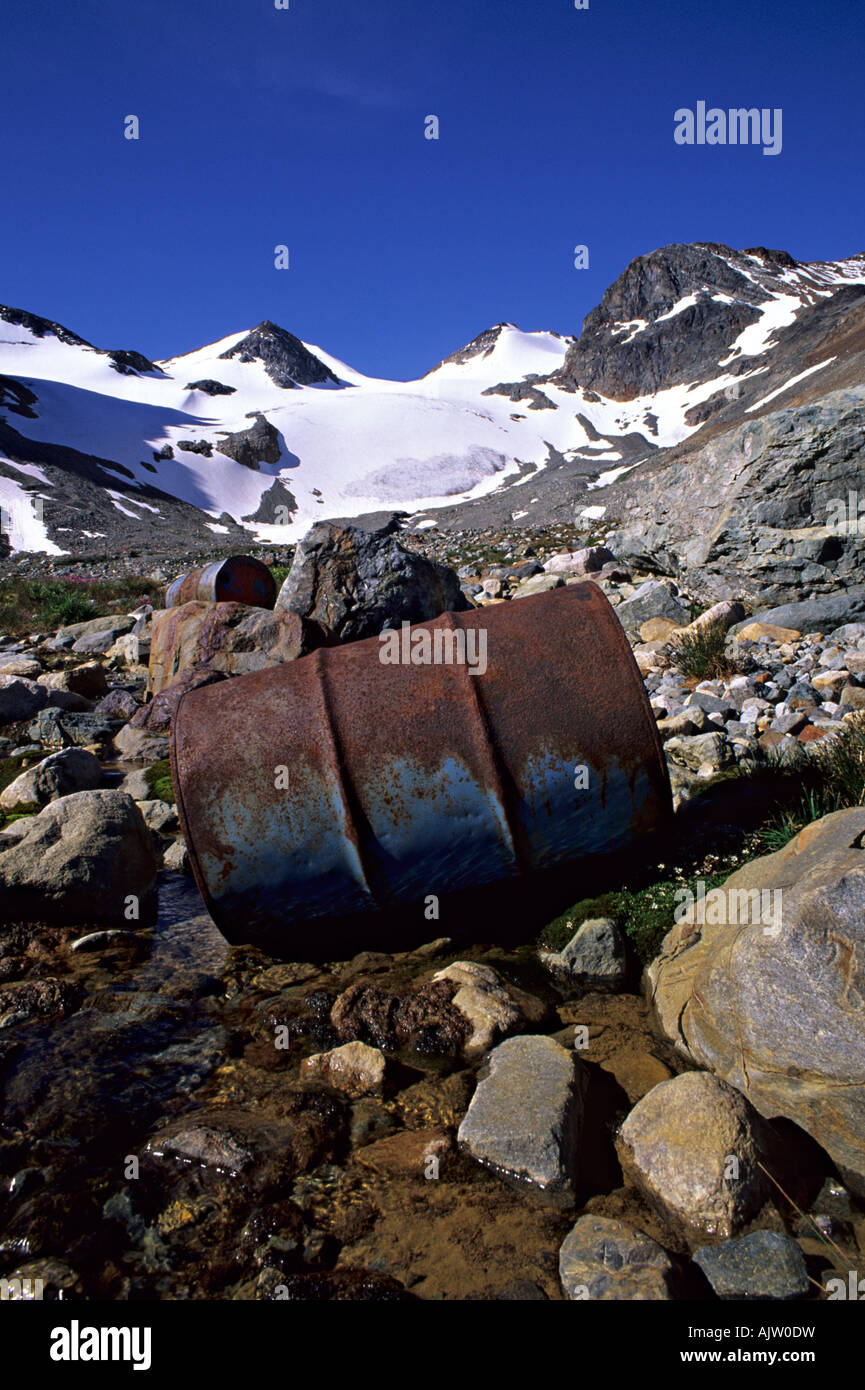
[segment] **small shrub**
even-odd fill
[[[673,661],[683,674],[701,681],[734,675],[738,669],[737,663],[726,653],[726,628],[723,621],[716,621],[692,632],[686,632],[671,641]]]

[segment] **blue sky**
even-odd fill
[[[294,0],[286,12],[265,0],[10,0],[5,7],[0,104],[4,157],[0,301],[56,318],[102,347],[131,347],[157,358],[184,352],[269,317],[368,373],[409,380],[498,320],[571,334],[630,259],[671,241],[704,240],[785,248],[799,259],[832,259],[865,249],[861,167],[865,33],[861,0],[594,0],[581,12],[568,0]],[[679,147],[673,142],[673,112],[702,100],[720,107],[783,108],[783,150],[773,158],[757,147]],[[290,269],[274,269],[275,245],[289,246]],[[589,246],[589,270],[572,266],[577,243]],[[141,120],[138,142],[122,136],[129,113]],[[424,118],[439,116],[439,141],[424,139]]]

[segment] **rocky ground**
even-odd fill
[[[529,532],[317,537],[302,544],[276,612],[191,603],[169,614],[146,605],[50,631],[0,639],[0,1276],[43,1279],[45,1295],[97,1299],[600,1299],[825,1298],[862,1265],[865,1233],[864,811],[849,800],[826,801],[827,753],[860,727],[865,703],[865,619],[852,592],[756,613],[627,564],[590,535],[564,526]],[[189,877],[165,754],[179,690],[302,656],[327,628],[346,639],[464,604],[497,604],[588,578],[607,592],[632,643],[664,744],[677,809],[674,830],[592,902],[579,902],[545,927],[480,919],[470,939],[449,937],[442,921],[419,947],[393,954],[364,950],[349,960],[285,962],[250,946],[230,947],[214,928]],[[698,882],[784,896],[783,916],[745,925],[725,900],[705,917],[674,921],[672,891]],[[811,815],[794,799],[785,821],[774,800],[781,787],[811,796]],[[694,674],[709,632],[718,675]],[[159,602],[152,571],[141,570],[144,589]]]

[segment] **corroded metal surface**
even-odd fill
[[[263,941],[305,923],[362,914],[515,877],[623,847],[662,822],[671,809],[666,765],[645,688],[614,610],[596,585],[583,583],[502,605],[440,617],[407,630],[486,632],[487,660],[483,675],[466,664],[382,664],[382,642],[374,638],[314,652],[293,663],[190,692],[179,701],[171,753],[178,807],[196,880],[216,923],[230,940]]]
[[[272,610],[276,599],[276,586],[268,567],[253,557],[233,556],[182,574],[167,586],[165,593],[165,608],[173,608],[194,600],[213,602],[234,602]]]

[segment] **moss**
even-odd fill
[[[144,774],[152,798],[174,804],[176,800],[171,775],[170,761],[166,758],[160,760],[147,769]]]

